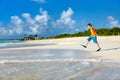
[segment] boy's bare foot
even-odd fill
[[[87,46],[83,45],[81,45],[85,48],[87,48]]]
[[[101,50],[101,49],[100,47],[97,51],[96,49],[97,52]]]

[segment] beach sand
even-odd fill
[[[87,48],[84,48],[80,45],[82,44],[86,44],[87,40],[87,37],[79,37],[71,38],[55,39],[39,40],[31,41],[27,41],[23,43],[32,44],[37,44],[37,46],[28,46],[24,47],[12,48],[7,48],[2,50],[14,50],[29,49],[27,50],[32,49],[64,49],[77,50],[81,50],[86,51],[91,54],[87,54],[86,57],[89,57],[102,60],[107,60],[116,61],[120,62],[120,36],[108,36],[102,37],[104,36],[100,37],[102,36],[98,37],[98,42],[99,42],[101,49],[102,47],[101,51],[97,52],[95,51],[98,49],[96,44],[93,43],[93,41],[90,42]],[[39,45],[40,43],[40,47]],[[42,43],[42,47],[41,45]]]
[[[92,42],[94,41],[91,41],[86,49],[83,48],[83,46],[82,48],[80,44],[86,44],[87,40],[87,37],[82,37],[72,38],[56,39],[51,40],[37,41],[30,41],[27,43],[53,43],[57,45],[52,45],[41,47],[34,47],[37,49],[42,49],[40,48],[45,49],[67,49],[78,50],[82,50],[87,51],[91,54],[87,54],[86,57],[91,57],[96,59],[107,60],[116,61],[120,62],[120,36],[108,36],[102,37],[104,36],[100,37],[102,36],[98,37],[98,41],[99,43],[101,48],[102,48],[100,52],[96,52],[97,48],[97,45]]]
[[[80,44],[85,44],[87,41],[87,37],[78,37],[72,38],[54,39],[39,40],[31,41],[26,41],[16,45],[9,45],[6,47],[1,47],[0,50],[0,80],[120,80],[120,36],[111,36],[101,37],[101,36],[97,38],[102,49],[101,51],[97,52],[96,53],[97,47],[97,45],[96,45],[91,41],[88,47],[87,48],[83,48]]]

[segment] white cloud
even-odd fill
[[[47,12],[48,11],[43,11],[42,7],[41,9],[40,7],[40,13],[43,15],[36,15],[34,19],[35,19],[36,23],[37,21],[38,23],[46,26],[49,18],[49,16]]]
[[[22,19],[21,19],[17,16],[11,16],[11,24],[12,28],[11,26],[12,29],[13,30],[9,29],[9,33],[12,34],[17,33],[18,34],[22,34],[23,32],[23,23]]]
[[[47,1],[43,0],[31,0],[39,3],[45,3]]]
[[[18,25],[19,25],[23,22],[22,21],[18,16],[11,16],[11,20],[13,24]]]
[[[60,19],[58,19],[54,21],[51,20],[49,14],[48,16],[48,12],[44,10],[41,8],[40,7],[39,14],[37,14],[34,16],[33,16],[29,13],[23,13],[21,17],[19,16],[11,16],[11,19],[9,24],[5,25],[2,23],[0,23],[0,38],[7,37],[7,38],[10,37],[15,36],[13,37],[18,36],[19,36],[27,34],[29,35],[30,34],[36,34],[40,35],[49,34],[50,36],[50,33],[53,33],[53,34],[65,32],[68,31],[66,32],[74,31],[72,30],[76,28],[73,28],[75,24],[75,20],[72,19],[72,17],[73,13],[74,13],[72,9],[70,7],[67,11],[63,11],[61,14]],[[54,25],[52,24],[50,23],[54,23]],[[54,33],[55,31],[57,33]]]
[[[63,11],[61,14],[61,15],[60,19],[56,21],[56,22],[57,27],[58,25],[63,26],[67,26],[71,27],[74,26],[75,22],[76,21],[71,19],[73,18],[71,18],[74,12],[73,11],[70,7],[67,11]]]
[[[49,17],[49,16],[47,12],[47,11],[42,10],[42,8],[40,8],[40,14],[38,14],[33,18],[30,17],[32,16],[28,13],[23,13],[22,15],[25,19],[25,24],[26,22],[25,26],[29,27],[26,29],[30,29],[27,31],[25,31],[29,34],[38,34],[36,33],[40,34],[45,31],[46,27],[47,29],[47,25]],[[28,31],[29,31],[29,32],[28,33]]]
[[[30,14],[28,13],[23,13],[22,15],[25,20],[24,22],[27,24],[24,24],[26,28],[27,27],[30,25],[34,25],[35,23],[36,22],[32,19]]]
[[[109,26],[112,28],[113,27],[120,27],[119,22],[118,24],[118,20],[116,20],[113,16],[109,16],[107,17],[108,25]]]
[[[0,38],[3,37],[8,37],[14,35],[19,35],[23,33],[23,31],[22,26],[23,28],[23,23],[21,19],[17,16],[11,16],[11,21],[9,25],[3,25],[1,22],[0,27],[0,31],[1,35],[0,33]]]
[[[28,13],[23,13],[22,16],[23,18],[18,17],[20,16],[11,16],[11,19],[9,24],[7,25],[2,25],[4,24],[0,23],[0,31],[1,35],[0,33],[0,38],[3,37],[8,36],[12,36],[16,35],[17,37],[17,35],[32,34],[40,34],[44,33],[47,28],[48,24],[49,16],[47,12],[47,11],[42,10],[42,8],[40,8],[40,13],[36,15],[34,15],[36,16],[32,18],[30,14]]]
[[[3,37],[9,33],[7,31],[1,22],[0,25],[0,38]]]

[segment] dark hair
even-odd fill
[[[87,23],[89,24],[87,25],[92,27],[92,24],[91,23]]]

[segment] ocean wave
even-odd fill
[[[18,45],[21,44],[25,44],[23,43],[14,43],[10,42],[12,43],[0,43],[0,47],[12,46]]]
[[[1,65],[2,64],[7,63],[27,63],[40,62],[52,62],[61,61],[59,62],[63,61],[72,62],[70,61],[75,62],[79,62],[77,61],[84,62],[101,62],[101,60],[91,59],[38,59],[34,60],[0,60]]]
[[[0,42],[0,47],[3,47],[8,45],[9,44],[1,43]]]
[[[0,43],[0,47],[3,47],[15,44],[19,44],[17,43]]]
[[[28,60],[0,60],[0,64],[11,63],[30,63],[43,62],[97,62],[110,63],[116,63],[120,64],[120,62],[118,61],[105,60],[95,59],[32,59]]]

